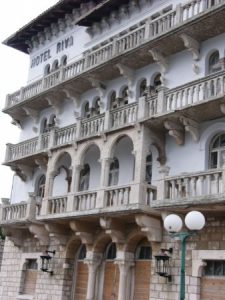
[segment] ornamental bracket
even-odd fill
[[[183,41],[184,42],[184,46],[191,52],[193,59],[193,60],[198,61],[200,58],[200,43],[195,39],[188,35],[184,33],[180,35],[180,37]]]
[[[193,120],[183,116],[181,116],[180,119],[181,123],[183,124],[186,131],[190,133],[192,137],[195,142],[198,142],[200,137],[199,128],[199,123]]]
[[[155,48],[154,48],[150,50],[149,51],[149,52],[152,56],[154,61],[158,64],[161,70],[162,75],[163,75],[167,72],[168,68],[168,60],[163,53],[159,50]]]
[[[119,63],[114,66],[118,68],[121,75],[126,78],[128,82],[129,92],[130,94],[131,92],[131,91],[134,79],[134,70],[122,64]]]
[[[183,145],[184,143],[184,131],[183,126],[173,121],[169,120],[168,120],[164,122],[164,124],[165,128],[169,130],[169,135],[170,135],[175,138],[177,144],[179,145]]]

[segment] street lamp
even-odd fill
[[[181,243],[181,256],[180,279],[180,293],[179,300],[185,300],[185,269],[186,247],[186,240],[191,236],[195,235],[197,231],[201,230],[205,225],[205,218],[203,214],[197,211],[191,211],[186,215],[185,219],[185,223],[186,227],[191,231],[179,231],[182,229],[183,225],[182,219],[177,215],[175,214],[171,214],[167,216],[164,220],[164,228],[170,233],[173,238],[177,237],[180,239]]]

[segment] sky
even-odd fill
[[[10,1],[1,1],[0,6],[0,42],[1,42],[29,22],[48,8],[58,2],[58,0],[12,0]],[[29,56],[12,48],[0,44],[0,68],[1,66],[0,75],[0,111],[4,108],[6,95],[15,92],[23,86],[26,86],[29,63]],[[9,167],[1,165],[4,161],[6,148],[6,143],[17,143],[19,138],[20,130],[16,126],[11,124],[11,118],[7,115],[1,112],[0,112],[0,198],[10,198],[13,173]]]

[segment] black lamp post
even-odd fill
[[[53,251],[46,250],[43,254],[43,255],[40,256],[42,263],[41,267],[41,271],[49,273],[51,275],[53,275],[53,271],[48,269],[50,268],[50,261],[53,257],[55,254],[55,250]],[[51,253],[52,255],[52,256],[48,254]]]

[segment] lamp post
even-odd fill
[[[164,220],[164,226],[166,230],[170,233],[173,238],[177,237],[180,239],[181,243],[181,255],[180,278],[180,287],[179,300],[185,300],[185,270],[186,248],[186,242],[189,237],[195,235],[197,231],[201,230],[205,225],[205,218],[203,214],[197,211],[191,211],[186,215],[185,219],[185,223],[186,227],[191,231],[179,231],[182,229],[183,225],[182,219],[177,215],[175,214],[171,214],[167,216]]]

